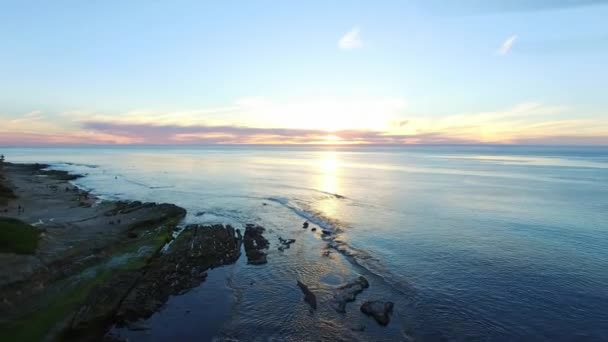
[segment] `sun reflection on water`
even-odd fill
[[[319,160],[320,172],[318,175],[317,184],[318,189],[329,194],[340,194],[341,191],[339,182],[341,170],[337,153],[334,151],[322,151]],[[334,196],[330,196],[319,202],[319,210],[329,217],[334,217],[337,213],[337,198]]]

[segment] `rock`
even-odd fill
[[[136,321],[134,322],[128,322],[126,325],[127,329],[131,330],[132,331],[140,331],[149,330],[150,328],[149,326],[142,321]]]
[[[307,228],[309,227],[309,224],[306,220],[303,224],[302,228],[306,229]]]
[[[251,224],[247,224],[243,240],[246,254],[248,259],[248,263],[254,265],[259,265],[267,263],[266,253],[269,245],[268,241],[263,235],[265,228],[255,225]]]
[[[206,278],[208,269],[235,262],[240,256],[242,237],[240,231],[230,226],[216,225],[209,226],[195,225],[188,225],[173,242],[167,252],[152,260],[146,271],[123,301],[116,313],[116,321],[122,324],[148,318],[164,305],[171,295],[180,295],[201,284]]]
[[[140,274],[139,270],[131,273],[120,273],[113,277],[106,283],[95,288],[88,296],[84,303],[74,314],[68,326],[68,334],[75,340],[87,336],[103,333],[107,325],[111,320],[111,315],[118,306],[125,295],[136,282]]]
[[[126,338],[120,337],[122,336],[115,335],[110,332],[104,336],[102,342],[127,342],[130,341]]]
[[[345,307],[348,302],[352,302],[357,298],[355,297],[365,289],[369,287],[369,283],[365,277],[359,276],[358,278],[352,281],[337,288],[331,301],[331,305],[337,312],[344,313],[346,312]]]
[[[313,232],[317,230],[317,229],[318,228],[315,227],[311,228],[311,232],[312,230]]]
[[[373,317],[381,325],[386,326],[390,321],[390,315],[392,312],[394,306],[393,302],[387,301],[388,302],[380,301],[365,301],[361,306],[360,310],[365,314]]]
[[[279,237],[279,241],[281,245],[278,248],[279,251],[284,251],[285,249],[289,249],[291,244],[296,242],[296,240],[294,239],[284,239],[281,237]]]
[[[325,235],[332,235],[332,232],[328,230],[322,230],[322,234]]]
[[[310,305],[311,309],[316,310],[317,306],[316,295],[304,284],[298,280],[297,283],[298,286],[304,294],[305,295],[304,299],[306,303]]]

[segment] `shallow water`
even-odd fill
[[[266,226],[271,244],[267,265],[248,266],[243,255],[236,264],[211,271],[208,281],[186,295],[172,298],[165,308],[148,322],[154,328],[144,332],[127,332],[134,340],[159,341],[169,338],[234,338],[240,340],[399,340],[410,338],[422,340],[513,339],[592,340],[608,339],[608,194],[608,150],[604,148],[506,147],[364,147],[214,147],[0,148],[9,161],[32,161],[54,163],[56,167],[88,175],[76,182],[104,197],[175,203],[188,209],[187,223],[229,223],[239,227],[251,221]],[[368,277],[372,286],[347,305],[347,314],[336,313],[328,303],[336,286],[360,274]],[[396,304],[391,324],[383,328],[359,312],[361,302],[371,299],[393,300]],[[319,309],[311,313],[296,283],[299,278],[318,295]],[[334,231],[334,241],[300,227],[305,219],[317,227]],[[287,251],[277,251],[279,236],[298,240]],[[329,243],[331,254],[323,255]]]

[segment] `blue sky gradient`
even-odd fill
[[[84,134],[99,122],[131,125],[232,126],[262,128],[316,129],[329,132],[331,142],[344,140],[331,132],[350,130],[371,130],[398,137],[438,132],[456,142],[516,143],[528,140],[551,143],[563,129],[531,126],[569,121],[573,129],[562,132],[580,143],[608,144],[608,99],[605,92],[608,87],[608,1],[523,1],[432,1],[401,2],[308,1],[304,2],[248,1],[199,2],[195,1],[2,1],[0,15],[0,119],[9,123],[3,143],[19,143],[20,132],[26,144],[30,136],[80,131]],[[100,142],[150,143],[151,137],[126,142],[117,131],[104,131]],[[491,132],[485,138],[452,122],[462,116],[466,125]],[[506,114],[497,122],[475,121],[476,116]],[[523,106],[534,110],[518,114],[516,122],[503,119]],[[354,46],[340,46],[340,40],[354,31]],[[307,121],[297,119],[309,111],[319,112]],[[349,124],[351,107],[363,108],[353,115],[353,125]],[[332,125],[324,125],[324,119],[335,114]],[[517,135],[524,120],[526,135]]]

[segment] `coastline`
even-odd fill
[[[160,251],[172,237],[174,230],[186,214],[185,209],[169,204],[114,201],[101,201],[69,182],[82,176],[62,171],[48,170],[45,164],[18,164],[4,163],[0,171],[3,188],[0,215],[3,219],[16,219],[40,232],[34,251],[27,253],[0,253],[0,339],[16,341],[53,340],[57,338],[77,340],[102,340],[109,327],[120,322],[116,315],[132,289],[143,286],[141,282],[154,279],[146,275],[149,263],[161,261]],[[191,279],[193,287],[204,280],[203,276]],[[149,299],[160,303],[154,295],[148,294]],[[166,300],[170,292],[159,295]],[[137,318],[137,312],[130,317]]]
[[[171,298],[182,296],[201,285],[207,278],[210,269],[239,262],[255,269],[267,263],[267,254],[284,253],[297,239],[285,239],[274,231],[253,223],[242,223],[241,230],[225,224],[182,224],[187,210],[172,204],[131,201],[106,201],[70,183],[83,176],[60,170],[52,170],[47,164],[19,164],[5,163],[0,172],[6,201],[0,205],[0,225],[4,217],[21,220],[26,226],[41,232],[35,251],[28,253],[0,253],[0,274],[12,276],[0,278],[0,338],[15,341],[63,340],[68,341],[125,341],[139,333],[157,329],[147,321],[161,311]],[[344,315],[347,303],[356,302],[356,307],[361,306],[359,321],[365,316],[375,319],[379,326],[387,326],[393,307],[391,302],[365,301],[356,297],[370,285],[363,276],[344,276],[340,284],[329,283],[329,292],[319,293],[321,279],[314,280],[298,275],[288,281],[289,297],[304,304],[309,315],[316,316],[317,301],[324,303],[319,314]],[[311,256],[320,260],[332,262],[330,249],[343,253],[342,241],[334,241],[337,231],[330,231],[311,218],[294,231],[306,233],[310,224],[310,234],[304,234],[307,240],[321,242],[322,250],[315,250]],[[342,333],[354,336],[365,330],[365,324],[346,321]],[[276,250],[269,250],[271,236],[279,240]],[[247,280],[247,287],[253,286],[258,280]],[[296,268],[304,267],[298,260]],[[269,208],[263,201],[261,208]]]

